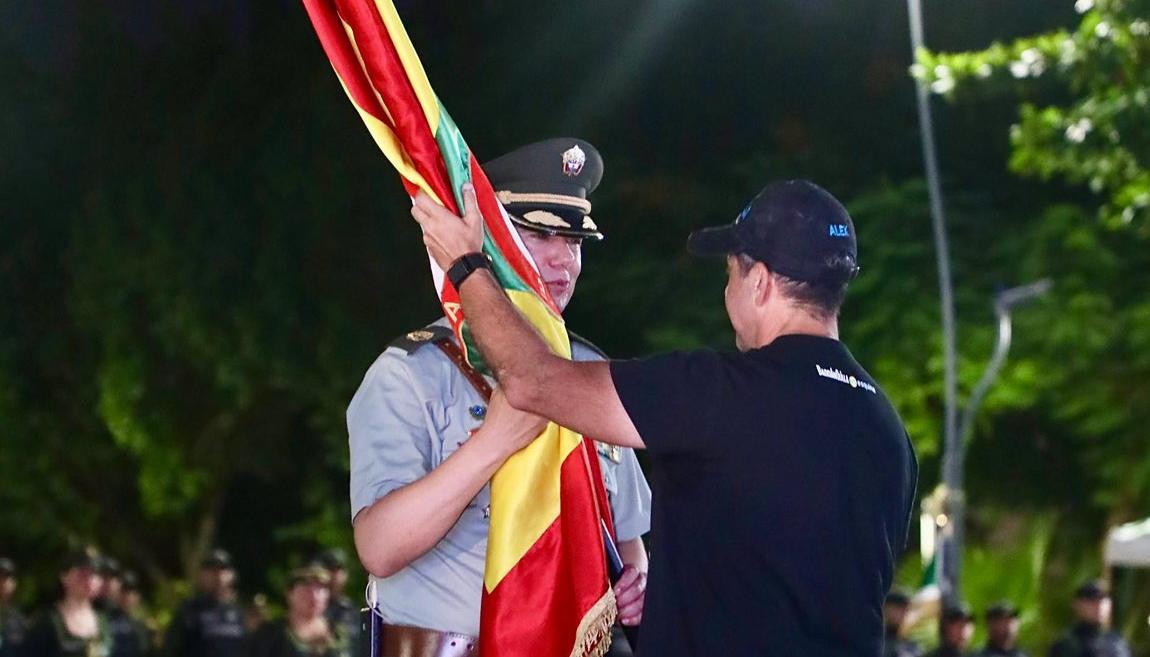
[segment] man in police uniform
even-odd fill
[[[197,593],[181,605],[174,614],[165,638],[164,650],[167,657],[239,657],[246,632],[242,613],[235,601],[235,570],[230,555],[222,549],[214,549],[201,563]]]
[[[373,578],[375,594],[385,624],[385,641],[424,630],[410,641],[437,641],[425,631],[460,634],[466,647],[478,633],[490,502],[488,479],[512,451],[492,456],[482,449],[494,434],[535,436],[542,427],[537,417],[524,415],[505,404],[497,390],[489,408],[479,390],[494,381],[464,371],[447,320],[440,320],[393,343],[368,371],[347,412],[351,457],[351,497],[357,552]],[[483,167],[560,310],[569,303],[581,269],[581,243],[602,238],[586,196],[600,183],[604,166],[596,148],[583,140],[561,138],[530,144],[490,162]],[[642,617],[648,559],[641,538],[650,525],[650,491],[632,450],[599,444],[599,459],[612,511],[624,570],[615,587],[622,624],[637,625]],[[606,357],[590,343],[572,333],[571,342],[574,360],[601,360]]]
[[[1084,583],[1077,588],[1074,595],[1073,607],[1077,621],[1051,648],[1049,657],[1130,657],[1131,649],[1123,637],[1117,633],[1109,630],[1112,603],[1106,583],[1100,580],[1092,580]]]
[[[352,649],[352,654],[358,654],[360,635],[360,606],[353,602],[346,592],[348,577],[345,552],[335,548],[322,551],[314,561],[329,574],[329,602],[324,614],[332,628],[337,628],[346,637]]]
[[[901,637],[902,626],[905,620],[910,604],[910,595],[903,589],[893,589],[886,597],[883,608],[884,622],[884,657],[919,657],[922,653],[917,643],[909,639],[905,639]]]
[[[1017,645],[1020,626],[1019,611],[1014,605],[1007,601],[1000,601],[989,608],[986,612],[985,617],[987,632],[987,643],[982,650],[974,653],[974,657],[1029,657]]]
[[[966,650],[974,632],[973,616],[969,608],[965,604],[946,607],[942,612],[939,622],[939,631],[940,645],[927,654],[926,657],[962,657],[967,654]]]
[[[17,586],[17,573],[15,563],[7,557],[0,557],[0,657],[10,657],[16,653],[17,649],[24,639],[27,629],[27,620],[15,603],[14,597]]]
[[[105,557],[101,569],[105,579],[102,595],[102,610],[106,617],[112,640],[112,648],[110,657],[145,657],[151,648],[149,633],[145,624],[130,614],[126,608],[127,586],[137,587],[135,575],[130,572],[124,572],[117,561],[109,557]]]

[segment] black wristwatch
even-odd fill
[[[480,252],[473,252],[464,255],[454,261],[447,271],[446,276],[457,291],[459,290],[462,284],[471,274],[480,269],[490,269],[491,264],[488,256]]]

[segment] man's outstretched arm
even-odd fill
[[[547,418],[561,425],[601,441],[632,447],[645,446],[617,394],[607,362],[573,362],[552,353],[542,338],[512,304],[489,270],[479,270],[465,280],[459,291],[465,315],[484,359],[490,366],[512,406]],[[438,265],[446,271],[459,257],[482,250],[482,218],[472,189],[464,187],[464,217],[458,217],[422,192],[414,199],[412,215],[421,225],[425,244]]]

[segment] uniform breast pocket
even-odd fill
[[[604,484],[609,500],[613,500],[618,492],[618,470],[622,453],[619,447],[602,443],[596,443],[596,448],[599,460],[600,469],[602,473]]]
[[[436,468],[444,461],[451,457],[470,439],[470,435],[481,426],[486,408],[478,405],[474,407],[462,406],[458,408],[449,408],[449,417],[446,425],[440,434],[439,453],[435,464]],[[470,501],[465,511],[466,514],[486,517],[489,512],[490,496],[490,485],[488,484]]]

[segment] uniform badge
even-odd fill
[[[482,420],[485,418],[487,410],[486,406],[478,404],[469,407],[468,411],[472,418],[478,420]]]
[[[622,456],[622,448],[618,446],[596,441],[596,445],[598,454],[617,464],[621,462]]]
[[[562,153],[563,173],[565,175],[574,177],[580,174],[586,162],[586,154],[578,145],[574,145],[573,147]]]
[[[409,340],[413,342],[424,342],[431,339],[436,335],[432,332],[427,330],[417,330],[408,333],[406,337]]]

